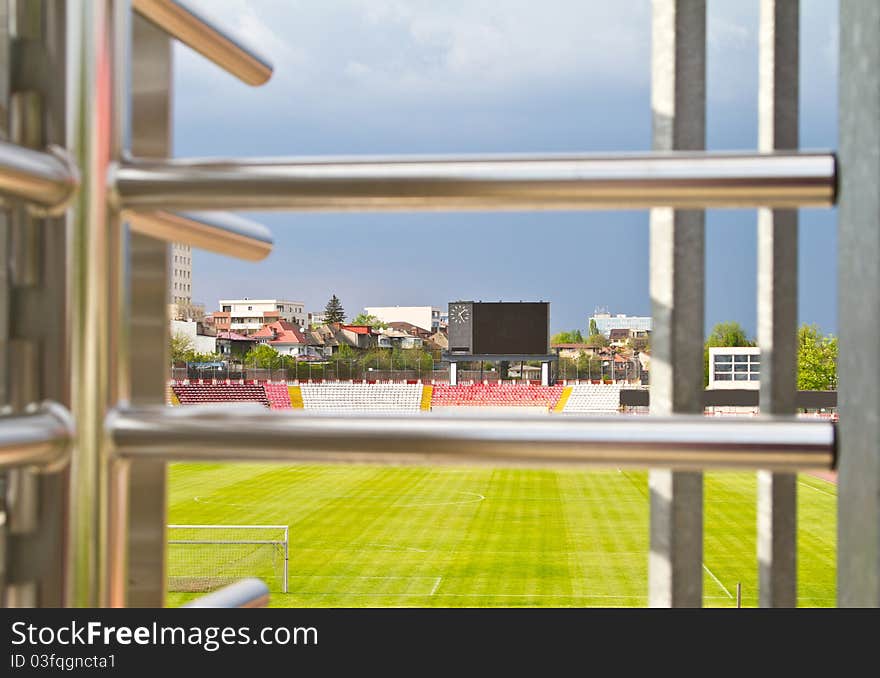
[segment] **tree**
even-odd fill
[[[374,329],[386,329],[389,325],[375,316],[370,314],[361,313],[352,320],[350,324],[355,325],[368,326]]]
[[[597,324],[595,319],[590,319],[589,328],[589,334],[592,338],[592,336],[600,335]]]
[[[247,367],[270,368],[279,368],[282,364],[281,357],[277,350],[266,344],[256,344],[244,357],[244,365]]]
[[[649,338],[645,337],[637,337],[630,340],[630,344],[631,348],[635,351],[640,352],[650,352],[650,342]]]
[[[345,361],[358,359],[359,355],[358,351],[347,344],[340,344],[337,349],[337,352],[332,356],[336,360],[345,360]]]
[[[170,352],[172,363],[189,362],[194,354],[194,346],[191,338],[187,335],[177,332],[170,337]]]
[[[707,386],[709,382],[709,348],[714,347],[750,347],[755,346],[755,342],[748,338],[746,331],[737,321],[728,321],[715,324],[704,345],[704,386]]]
[[[585,341],[580,329],[576,329],[565,332],[561,332],[551,337],[551,344],[572,343],[584,343]]]
[[[221,362],[223,359],[219,353],[194,353],[189,357],[188,362],[200,363]]]
[[[588,337],[587,343],[593,346],[602,348],[608,346],[610,342],[604,335],[600,333],[592,334]]]
[[[817,325],[809,325],[805,323],[799,328],[797,338],[798,373],[797,378],[797,389],[802,390],[835,390],[837,386],[838,339],[833,335],[822,336]]]
[[[335,294],[333,294],[325,306],[324,317],[326,324],[335,323],[344,323],[346,317],[343,306]]]

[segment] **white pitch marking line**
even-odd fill
[[[637,599],[642,596],[636,595],[629,596],[621,595],[610,595],[570,594],[566,593],[556,594],[522,593],[443,593],[444,597],[492,597],[499,598],[503,597],[526,598],[561,598],[584,599],[607,599],[611,600],[622,599]],[[426,594],[416,593],[398,593],[376,592],[357,593],[339,592],[298,592],[297,595],[306,596],[336,596],[367,597],[371,596],[398,597],[424,597]],[[723,596],[705,596],[704,600],[728,600]],[[834,600],[832,599],[806,599],[810,600]]]
[[[801,481],[798,481],[798,484],[809,488],[815,491],[832,497],[836,497],[836,495],[815,487],[809,484],[805,483]]]
[[[393,550],[404,550],[424,553],[428,552],[426,550],[413,547],[396,546],[391,544],[372,543],[368,543],[364,545],[379,548]]]
[[[710,576],[724,591],[727,594],[728,598],[733,599],[734,597],[730,592],[716,576],[712,572],[704,563],[703,567]]]
[[[442,580],[442,576],[438,576],[436,580],[432,589],[429,595],[433,596],[436,592]]]
[[[483,495],[478,493],[465,491],[459,491],[456,493],[471,495],[477,498],[458,501],[444,502],[431,502],[393,505],[393,508],[414,507],[438,506],[453,505],[460,505],[472,503],[477,503],[485,500],[487,498]]]

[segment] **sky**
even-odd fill
[[[264,54],[276,66],[272,79],[259,89],[246,86],[182,45],[175,45],[174,155],[178,157],[643,151],[651,148],[650,65],[650,0],[443,0],[190,0],[193,5]],[[631,315],[650,315],[647,211],[524,212],[520,213],[244,213],[270,227],[276,242],[271,256],[259,263],[243,262],[200,251],[193,255],[193,299],[214,311],[219,298],[279,298],[304,301],[308,310],[322,310],[332,293],[338,295],[350,319],[368,306],[446,305],[456,299],[551,302],[551,332],[585,328],[595,308]],[[758,0],[709,0],[707,6],[707,148],[716,150],[757,148]],[[706,333],[716,322],[738,320],[752,337],[756,332],[756,210],[709,210],[706,214]],[[803,149],[837,148],[837,0],[801,0],[800,142]],[[823,332],[837,333],[836,208],[800,210],[798,315],[801,322],[817,323]]]

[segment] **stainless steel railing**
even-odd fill
[[[244,82],[255,86],[263,84],[271,77],[273,70],[272,65],[252,47],[245,46],[241,40],[222,29],[180,0],[133,0],[133,8],[140,14],[180,41]]]
[[[272,234],[264,225],[230,214],[221,212],[175,213],[159,210],[142,212],[132,211],[123,214],[133,231],[162,241],[186,244],[194,247],[245,260],[256,261],[264,259],[272,251]]]
[[[68,462],[74,430],[73,421],[67,409],[56,403],[44,403],[23,414],[0,417],[0,472],[14,468],[33,467],[39,470],[57,470]]]
[[[830,206],[835,199],[836,163],[832,153],[710,153],[672,152],[647,154],[529,156],[340,158],[201,160],[196,159],[152,160],[139,159],[122,162],[114,173],[115,200],[126,209],[200,210],[204,209],[357,211],[419,210],[637,209],[658,206],[681,207],[759,207]]]
[[[37,151],[0,140],[0,194],[17,199],[21,199],[52,212],[63,211],[75,193],[79,182],[78,172],[75,166],[59,148],[49,152]]]
[[[120,459],[163,461],[261,461],[402,464],[410,465],[477,464],[555,467],[560,466],[586,466],[642,468],[752,470],[759,468],[778,471],[829,470],[835,466],[834,424],[822,421],[806,422],[790,418],[751,418],[745,421],[710,419],[699,415],[668,417],[571,417],[536,420],[510,416],[414,415],[332,415],[275,413],[255,404],[124,409],[111,412],[107,425],[117,455]]]
[[[182,606],[186,608],[252,608],[265,607],[269,601],[269,590],[267,585],[259,579],[249,578],[234,583],[203,596]]]

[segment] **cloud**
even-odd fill
[[[598,81],[645,85],[648,77],[650,4],[643,0],[619,6],[613,3],[564,0],[538,3],[521,0],[490,2],[451,0],[441,3],[423,0],[342,0],[332,3],[267,0],[193,0],[195,7],[255,46],[276,65],[276,73],[267,88],[281,97],[295,95],[316,99],[345,92],[349,99],[381,97],[406,98],[428,93],[435,98],[471,97],[514,90],[549,81]],[[229,86],[228,78],[187,50],[179,50],[179,74],[187,84],[203,91]]]

